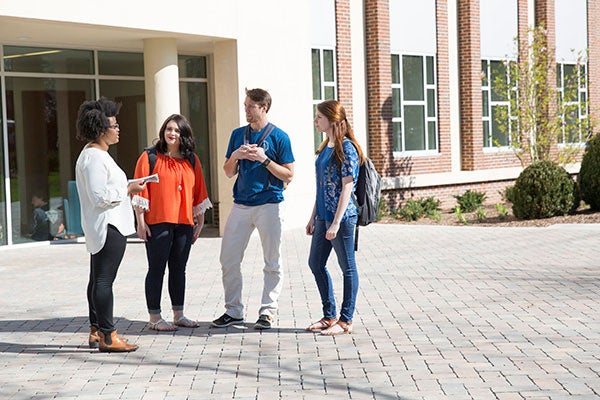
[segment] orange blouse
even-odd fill
[[[212,207],[208,194],[199,158],[194,153],[195,165],[193,169],[188,159],[181,159],[173,158],[157,152],[157,160],[152,174],[158,174],[159,182],[148,182],[144,190],[133,197],[132,204],[144,210],[146,224],[168,223],[194,225],[194,218],[204,214],[206,210]],[[134,178],[139,178],[151,175],[148,155],[145,150],[138,159],[135,170]]]

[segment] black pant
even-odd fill
[[[161,310],[160,303],[165,270],[168,262],[169,274],[168,287],[173,310],[183,310],[185,291],[185,270],[191,248],[193,236],[193,229],[191,225],[163,223],[148,225],[151,233],[146,243],[146,249],[149,268],[145,280],[145,288],[147,307],[150,314],[159,314]]]
[[[126,245],[126,237],[121,234],[115,227],[109,224],[107,231],[107,235],[104,247],[96,254],[91,255],[90,264],[90,274],[87,292],[90,324],[98,328],[108,336],[115,330],[113,319],[113,293],[112,286],[125,251]]]

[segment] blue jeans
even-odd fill
[[[309,258],[309,266],[315,278],[321,298],[324,318],[331,319],[336,317],[336,306],[331,277],[326,265],[332,248],[335,250],[343,275],[344,288],[342,306],[339,320],[345,322],[352,322],[359,282],[355,259],[354,244],[354,233],[356,222],[356,217],[341,223],[335,239],[327,240],[325,236],[327,228],[332,224],[318,217],[315,220]]]

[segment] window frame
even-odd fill
[[[481,60],[482,86],[481,84],[482,102],[482,147],[484,152],[497,152],[512,151],[512,137],[513,127],[518,125],[518,118],[514,113],[512,109],[511,96],[517,96],[517,88],[511,85],[511,68],[517,60],[507,59],[496,59],[486,58]],[[495,107],[507,107],[510,121],[507,125],[508,129],[506,133],[507,137],[507,141],[506,145],[499,145],[494,142],[493,122],[494,110]],[[494,100],[492,83],[495,78],[492,78],[492,63],[498,62],[506,65],[506,84],[509,88],[509,93],[506,93],[506,100]],[[484,113],[486,105],[484,99],[487,95],[487,115]],[[487,64],[483,72],[483,63]],[[486,125],[488,127],[487,134],[485,129]]]
[[[582,127],[582,122],[589,117],[589,107],[588,78],[588,65],[584,62],[557,62],[556,74],[557,78],[557,102],[562,108],[559,112],[559,118],[562,122],[562,127],[557,140],[558,146],[562,147],[573,146],[584,146],[588,139],[583,136]],[[579,141],[567,141],[567,125],[565,121],[565,108],[577,105],[578,117],[580,124],[578,130],[578,137]],[[566,65],[575,67],[577,78],[577,99],[574,101],[564,101],[564,94],[566,89],[565,82],[565,75],[564,70]],[[583,69],[583,77],[580,70]]]
[[[398,52],[391,54],[393,67],[395,56],[398,60],[398,83],[394,83],[393,68],[390,72],[392,76],[392,125],[401,124],[401,131],[400,146],[397,150],[395,143],[393,147],[393,155],[396,159],[407,155],[414,156],[429,156],[439,154],[439,110],[437,81],[438,83],[437,59],[435,54],[423,53],[406,53]],[[423,100],[404,100],[404,91],[405,85],[403,81],[404,66],[403,63],[403,57],[419,57],[422,59],[423,87]],[[424,111],[424,149],[416,150],[406,150],[406,139],[405,106],[422,106]],[[399,90],[400,96],[400,116],[394,116],[393,111],[395,107],[393,90]],[[433,70],[433,83],[428,83],[427,58],[431,58]],[[434,116],[428,116],[428,102],[430,98],[429,94],[432,89],[434,100],[433,99]],[[433,136],[435,142],[432,149],[428,140],[431,135],[429,126],[432,121],[435,125]]]
[[[322,46],[320,47],[311,47],[311,75],[313,78],[315,73],[312,62],[313,53],[315,50],[319,52],[319,67],[320,91],[318,100],[314,98],[314,92],[312,96],[313,121],[316,116],[316,106],[320,103],[326,100],[325,95],[326,88],[333,88],[334,95],[333,100],[338,98],[336,53],[336,47]],[[324,55],[325,51],[332,51],[332,61],[333,81],[325,81]],[[324,133],[318,132],[313,126],[314,134],[314,150],[316,151],[319,145],[324,139]],[[314,80],[313,82],[313,91],[314,89]]]

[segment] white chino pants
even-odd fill
[[[280,252],[282,221],[280,215],[280,207],[281,203],[256,206],[247,206],[234,204],[225,226],[221,249],[220,258],[222,269],[222,278],[224,289],[226,313],[233,318],[244,318],[244,305],[242,301],[242,292],[243,284],[242,280],[241,263],[251,235],[255,228],[258,230],[262,246],[264,263],[263,271],[264,279],[261,304],[259,315],[265,314],[273,317],[278,307],[277,301],[281,291],[283,274],[280,263]]]

